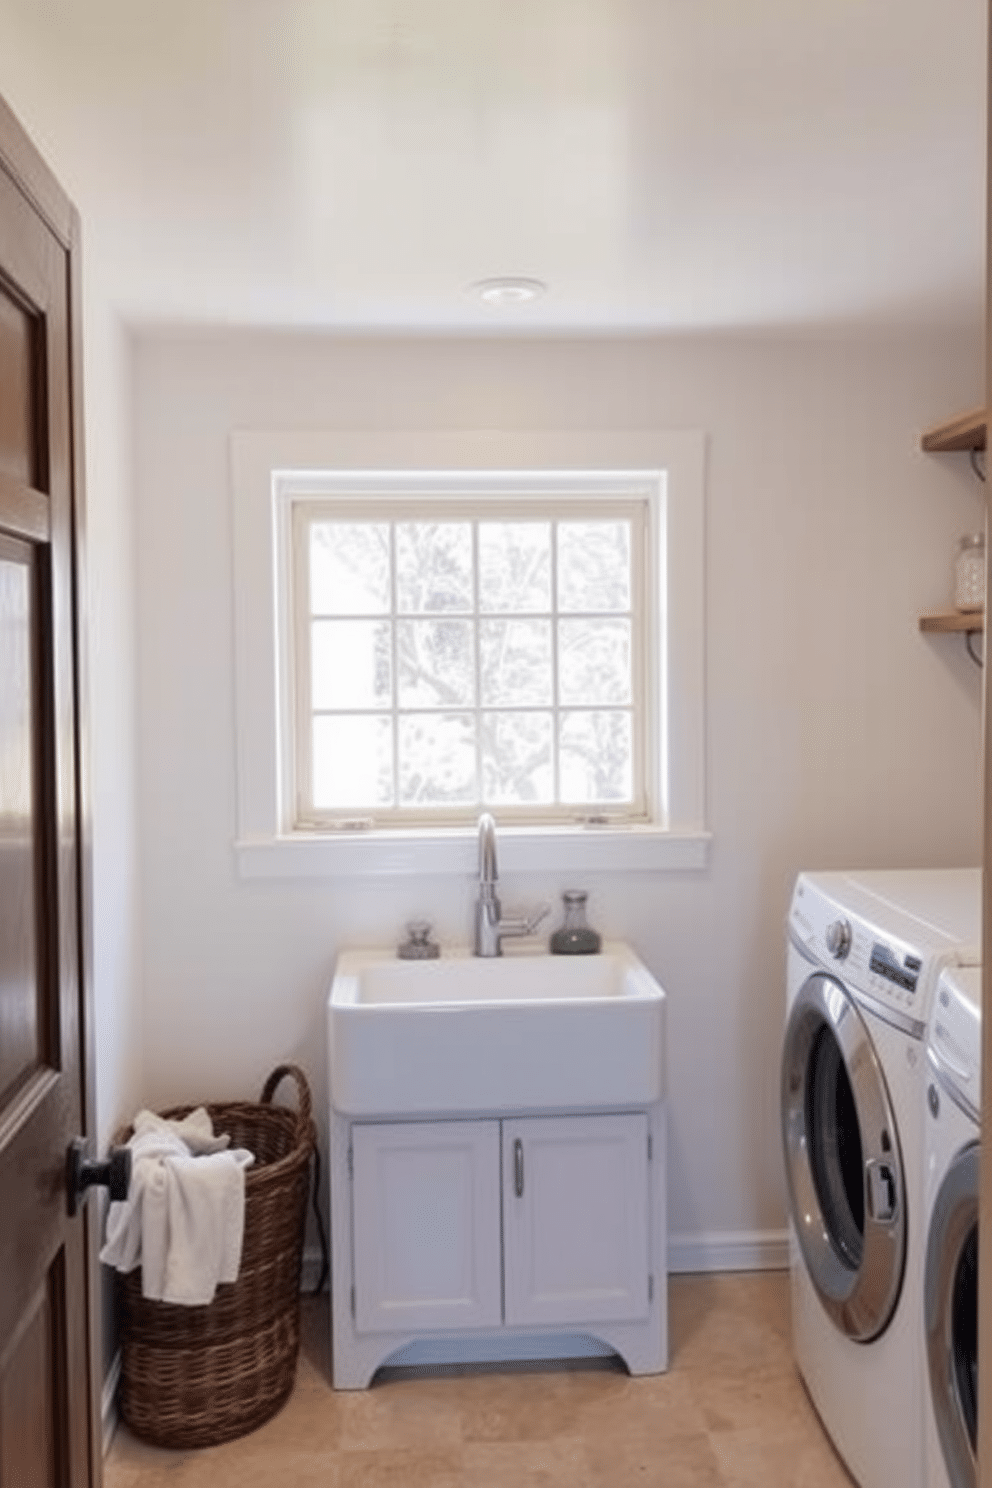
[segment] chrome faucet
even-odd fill
[[[532,917],[503,919],[500,901],[496,891],[498,876],[495,821],[491,813],[481,813],[478,824],[479,858],[479,892],[476,906],[474,954],[481,957],[496,957],[502,955],[501,939],[505,936],[520,937],[530,935],[549,912],[549,905],[542,906]]]

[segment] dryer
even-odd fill
[[[981,1115],[981,971],[977,968],[946,969],[938,982],[928,1029],[926,1109],[924,1120],[926,1239],[923,1304],[923,1325],[926,1355],[924,1420],[927,1488],[976,1488],[978,1275],[978,1188]]]
[[[800,874],[795,887],[788,924],[787,1017],[781,1073],[781,1113],[789,1208],[793,1338],[796,1361],[821,1420],[854,1477],[865,1488],[924,1488],[922,1435],[923,1063],[929,999],[944,966],[976,958],[980,924],[980,883],[977,871],[945,870],[933,873]]]

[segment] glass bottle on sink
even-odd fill
[[[588,924],[586,914],[587,892],[579,890],[565,890],[562,895],[564,907],[564,919],[562,925],[550,936],[549,947],[551,953],[560,955],[595,954],[601,950],[601,936]]]

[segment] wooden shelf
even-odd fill
[[[949,452],[986,449],[986,412],[985,407],[947,421],[925,432],[921,439],[922,450],[929,452]]]
[[[965,632],[980,632],[984,626],[984,611],[961,612],[957,609],[923,614],[919,618],[920,631],[936,633]]]

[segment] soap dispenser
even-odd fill
[[[550,937],[549,947],[552,954],[569,955],[598,953],[601,948],[601,937],[587,922],[586,912],[587,892],[582,890],[565,890],[562,895],[564,907],[564,919],[562,924]]]
[[[416,920],[407,923],[407,940],[400,944],[397,950],[398,958],[406,960],[422,960],[437,959],[440,955],[440,946],[430,938],[432,927],[428,921]]]

